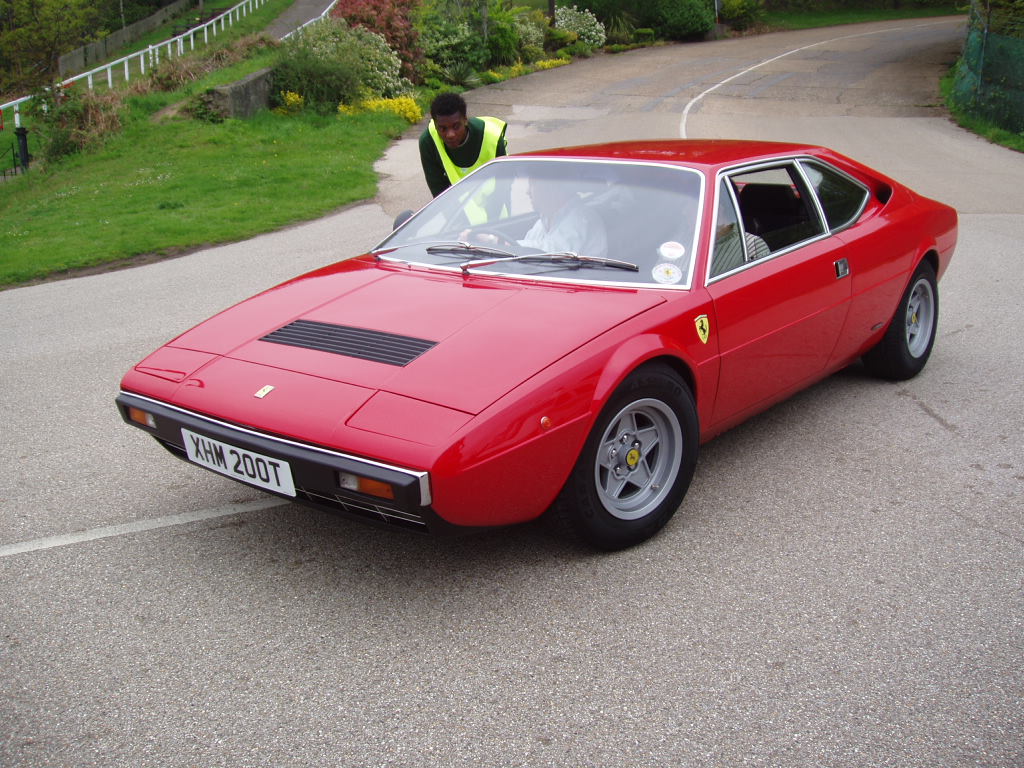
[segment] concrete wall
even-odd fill
[[[269,106],[272,68],[265,68],[231,84],[215,88],[208,92],[210,107],[226,117],[245,118],[253,116],[256,112]]]
[[[125,46],[133,42],[164,23],[170,18],[195,5],[198,0],[177,0],[149,17],[142,19],[95,42],[64,55],[59,58],[58,62],[60,77],[62,79],[96,67],[111,58]]]

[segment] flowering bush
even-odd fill
[[[557,58],[553,59],[547,59],[535,62],[533,65],[537,70],[545,70],[554,68],[571,63],[571,59],[565,58]]]
[[[530,46],[536,48],[543,48],[546,30],[548,26],[547,17],[542,11],[535,9],[519,14],[514,21],[520,39],[520,43],[522,47]]]
[[[413,25],[411,18],[419,0],[340,0],[331,12],[332,16],[346,19],[351,26],[361,26],[382,36],[401,61],[401,74],[411,80],[415,80],[423,59],[423,54],[419,39],[419,34]]]
[[[598,48],[604,45],[606,38],[605,28],[592,12],[586,9],[581,10],[574,6],[556,8],[555,15],[555,26],[576,33],[580,42],[592,48]]]
[[[411,83],[400,75],[401,63],[382,36],[362,27],[350,27],[344,19],[330,18],[309,26],[282,46],[282,55],[274,70],[274,91],[289,91],[302,95],[306,105],[327,113],[340,102],[352,103],[366,96],[390,98],[403,95],[411,89]]]
[[[382,98],[368,99],[353,105],[340,104],[337,111],[342,115],[350,115],[365,111],[374,112],[388,112],[404,119],[411,124],[419,122],[423,116],[422,110],[413,98],[408,96],[393,98]]]
[[[401,75],[401,61],[397,55],[389,46],[383,36],[363,27],[352,27],[350,31],[352,41],[359,49],[364,66],[363,79],[364,85],[374,93],[386,98],[397,97],[409,92],[412,87],[412,83]]]
[[[304,99],[300,94],[290,91],[281,91],[280,96],[281,105],[273,110],[276,114],[284,115],[293,115],[301,112],[304,106]]]

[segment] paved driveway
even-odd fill
[[[706,445],[684,508],[659,538],[626,552],[599,556],[570,548],[530,526],[457,541],[423,539],[370,528],[289,505],[180,463],[118,421],[112,402],[121,372],[168,337],[235,300],[303,270],[355,254],[380,240],[395,212],[426,202],[412,132],[383,158],[380,199],[299,227],[147,267],[0,292],[0,508],[0,766],[15,768],[59,766],[987,766],[1024,765],[1022,448],[1021,261],[1023,156],[988,145],[948,123],[938,105],[936,79],[958,54],[963,20],[932,20],[807,31],[603,56],[472,92],[472,109],[509,118],[512,150],[638,136],[741,136],[810,140],[834,146],[959,207],[962,244],[942,288],[939,338],[927,370],[909,383],[884,384],[847,370]]]

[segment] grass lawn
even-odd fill
[[[777,12],[765,13],[764,24],[771,30],[791,30],[908,18],[922,18],[952,15],[963,15],[965,11],[962,5],[951,3],[945,7],[924,7],[912,6],[899,9],[861,9]]]
[[[196,246],[237,240],[320,215],[375,194],[377,181],[372,164],[408,123],[394,115],[369,113],[343,117],[308,115],[285,118],[266,111],[249,121],[230,120],[213,125],[192,120],[138,121],[96,153],[77,156],[45,173],[32,172],[0,186],[0,286],[21,283],[56,272],[126,259],[139,254],[172,253]]]

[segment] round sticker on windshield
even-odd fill
[[[677,260],[682,259],[686,252],[685,246],[676,241],[668,241],[661,244],[658,249],[659,255],[666,260]]]
[[[680,282],[683,278],[683,274],[681,269],[677,265],[669,263],[662,263],[655,266],[652,270],[652,275],[655,281],[662,284],[675,284]]]

